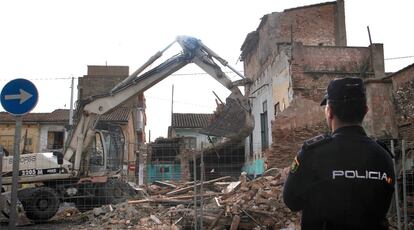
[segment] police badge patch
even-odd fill
[[[290,170],[291,173],[295,173],[297,170],[299,166],[299,160],[298,162],[297,157],[296,155],[291,165]]]

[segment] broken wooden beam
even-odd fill
[[[232,220],[232,221],[231,225],[230,230],[237,230],[240,223],[240,217],[239,215],[235,215]]]
[[[171,183],[169,183],[162,181],[154,181],[153,184],[163,187],[168,187],[174,189],[178,188],[177,187],[177,186]]]
[[[128,201],[128,204],[132,204],[149,203],[162,203],[171,201],[172,202],[178,203],[181,201],[179,200],[187,202],[191,199],[195,197],[212,197],[217,196],[222,194],[220,193],[207,193],[209,194],[205,194],[199,195],[200,194],[192,195],[186,195],[170,197],[152,197],[148,199],[136,200],[132,200]]]
[[[214,229],[214,228],[217,224],[224,213],[225,210],[223,210],[225,209],[221,210],[219,214],[218,214],[216,218],[210,226],[208,230],[210,230]]]
[[[182,194],[194,189],[194,187],[197,187],[201,185],[201,184],[205,185],[220,181],[229,179],[232,177],[228,176],[224,176],[226,177],[221,177],[216,179],[210,180],[202,183],[198,183],[195,185],[188,186],[183,188],[177,189],[170,192],[166,193],[166,195],[175,195]]]
[[[225,194],[233,192],[234,190],[240,187],[241,183],[242,182],[238,181],[236,182],[232,182],[224,189],[223,193],[225,193]]]

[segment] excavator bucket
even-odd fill
[[[213,136],[225,137],[233,141],[238,141],[242,140],[250,135],[254,127],[254,121],[252,115],[244,108],[240,104],[237,100],[230,98],[226,98],[226,104],[222,104],[218,105],[213,117],[208,126],[203,129],[199,132],[206,135]]]

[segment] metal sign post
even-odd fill
[[[2,175],[3,161],[4,151],[2,146],[0,146],[0,192],[1,194],[2,186]]]
[[[3,159],[4,153],[3,148],[4,147],[0,146],[0,210],[3,210],[4,206],[3,208],[3,201],[1,197],[2,189],[3,189],[2,186],[2,173],[3,163]]]
[[[21,131],[22,123],[22,118],[21,116],[29,112],[36,106],[38,99],[38,92],[34,84],[28,80],[19,78],[21,79],[15,79],[7,83],[2,90],[0,96],[0,102],[4,109],[16,118],[14,146],[13,166],[12,179],[11,204],[10,212],[9,225],[9,229],[14,229],[16,225],[17,215],[17,195],[19,176],[20,148]]]
[[[14,228],[16,226],[17,218],[17,195],[18,187],[19,173],[20,151],[20,141],[22,120],[20,116],[18,116],[17,118],[16,116],[15,138],[14,146],[13,165],[12,180],[11,201],[11,203],[9,225],[10,228]]]

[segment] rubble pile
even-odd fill
[[[229,176],[203,182],[203,192],[200,193],[200,183],[195,184],[190,182],[178,184],[178,183],[158,181],[147,187],[150,195],[144,199],[133,200],[115,205],[107,205],[82,213],[62,214],[62,218],[84,220],[81,226],[77,226],[76,229],[96,229],[100,228],[109,229],[182,229],[193,228],[197,219],[199,225],[203,222],[203,229],[284,229],[300,229],[300,217],[298,213],[293,213],[284,205],[282,195],[283,185],[290,168],[280,169],[275,168],[267,171],[263,176],[250,181],[246,174],[242,174],[237,182]],[[197,207],[193,207],[196,200]],[[201,203],[204,208],[200,209]]]
[[[266,227],[273,227],[273,229],[281,229],[287,227],[298,229],[300,224],[300,218],[299,214],[290,211],[283,202],[282,194],[283,188],[282,187],[289,169],[282,170],[276,169],[273,175],[264,176],[249,182],[241,182],[240,189],[229,197],[221,202],[226,205],[226,214],[230,214],[234,216],[247,217],[247,223],[240,222],[239,229],[252,229],[257,226]]]
[[[135,229],[139,230],[154,229],[154,227],[161,230],[163,229],[174,230],[179,228],[173,224],[169,224],[170,217],[167,217],[169,209],[161,206],[154,207],[148,204],[135,205],[131,205],[126,202],[115,205],[107,205],[82,213],[78,213],[71,217],[66,217],[66,222],[70,219],[74,222],[79,222],[83,219],[83,223],[71,229]]]

